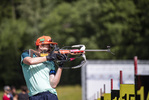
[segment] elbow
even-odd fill
[[[27,65],[28,64],[29,65],[33,65],[34,63],[32,60],[28,61]]]
[[[57,84],[52,84],[51,86],[52,88],[56,88],[57,86]]]
[[[27,58],[24,58],[23,63],[28,65],[32,65],[35,64],[36,61],[33,59],[29,57],[25,57]]]
[[[52,88],[56,88],[57,86],[58,85],[53,85]]]
[[[23,61],[23,63],[29,65],[33,65],[33,62],[31,61]]]
[[[32,65],[32,62],[30,61],[26,64],[31,65]]]

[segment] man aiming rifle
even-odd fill
[[[114,54],[110,51],[110,47],[108,46],[107,48],[109,49],[103,49],[99,50],[91,49],[85,50],[85,45],[79,45],[67,46],[60,49],[59,48],[56,42],[53,42],[50,36],[40,36],[36,41],[36,50],[29,49],[29,50],[22,53],[21,58],[21,63],[23,72],[25,79],[29,92],[29,100],[58,100],[57,95],[57,93],[55,89],[59,82],[61,77],[62,71],[62,69],[74,69],[79,68],[85,64],[86,63],[86,59],[85,52],[109,52],[112,54]],[[80,64],[76,66],[68,67],[63,66],[63,64],[69,61],[72,61],[77,58],[79,58],[82,57],[83,59]],[[73,58],[69,58],[68,54],[73,55],[78,55],[77,57]],[[55,65],[59,66],[58,67],[57,72],[55,70]],[[68,47],[72,48],[73,49],[68,49]]]
[[[36,41],[36,52],[41,53],[48,53],[48,55],[46,56],[41,56],[37,54],[33,53],[33,54],[31,57],[29,50],[22,53],[21,58],[21,64],[24,76],[29,92],[29,100],[58,100],[57,95],[57,93],[55,89],[59,82],[61,77],[63,64],[64,63],[60,63],[59,67],[58,68],[56,73],[55,69],[55,65],[54,61],[55,59],[66,60],[66,58],[65,56],[58,58],[57,59],[57,55],[54,53],[50,53],[54,45],[57,45],[57,43],[52,41],[51,37],[49,36],[40,36]]]

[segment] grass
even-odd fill
[[[4,91],[0,91],[0,100],[2,100],[3,92]]]
[[[75,86],[59,86],[56,88],[59,100],[81,100],[82,98],[82,93],[81,86],[77,85],[73,85]],[[4,91],[0,91],[0,100],[2,100],[3,92]],[[17,90],[17,93],[21,92],[19,91],[21,90]]]
[[[82,94],[81,87],[78,85],[74,85],[76,86],[61,86],[57,88],[57,91],[59,100],[81,100],[82,98]]]

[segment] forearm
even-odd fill
[[[41,63],[47,61],[46,57],[37,57],[33,58],[29,57],[25,57],[27,58],[24,58],[23,63],[27,64],[28,65],[32,65]]]
[[[58,68],[57,71],[56,75],[50,75],[50,85],[53,87],[51,88],[56,88],[56,87],[58,84],[60,80],[62,72],[62,68]]]

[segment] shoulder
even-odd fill
[[[8,99],[9,97],[8,96],[4,94],[3,97],[4,99]]]
[[[18,96],[22,96],[23,94],[24,93],[19,93]]]
[[[19,97],[20,99],[26,97],[24,98],[28,98],[29,97],[27,93],[23,94],[24,93],[19,93],[18,95],[18,99]]]
[[[22,54],[29,54],[29,50],[24,50]]]
[[[21,55],[21,57],[26,58],[24,57],[29,57],[29,50],[25,50]]]

